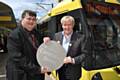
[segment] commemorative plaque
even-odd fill
[[[39,47],[37,51],[37,60],[39,64],[40,65],[44,67],[44,66],[48,68],[49,71],[52,71],[58,69],[63,65],[63,61],[66,56],[66,53],[64,49],[60,44],[55,41],[51,41],[53,40],[49,41],[49,42],[45,44],[46,43],[42,43]]]

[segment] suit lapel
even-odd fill
[[[71,37],[70,43],[69,44],[68,51],[67,55],[69,55],[70,52],[71,54],[71,49],[74,44],[75,40],[75,36],[76,38],[75,33],[74,31]]]
[[[60,38],[60,43],[62,46],[63,40],[63,36],[61,31]]]
[[[69,55],[70,52],[71,54],[71,49],[74,43],[76,38],[75,33],[74,31],[71,37],[71,38],[68,49],[67,55]],[[59,42],[60,42],[61,46],[63,41],[63,36],[61,31],[56,37],[57,37],[56,41]]]
[[[63,40],[63,36],[61,31],[56,37],[55,40],[62,45]]]
[[[33,45],[32,44],[32,40],[30,39],[29,34],[21,27],[23,26],[20,26],[20,30],[22,34],[25,39],[25,40],[29,42],[32,47]]]

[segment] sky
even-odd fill
[[[20,19],[21,15],[22,12],[26,9],[28,9],[36,11],[37,13],[38,18],[39,18],[45,15],[46,13],[47,15],[47,12],[51,10],[52,6],[52,3],[54,7],[55,6],[57,5],[57,0],[0,0],[0,1],[5,3],[11,7],[12,8],[15,15],[16,19]],[[41,3],[41,5],[35,4],[37,3]]]

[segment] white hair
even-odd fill
[[[61,24],[63,24],[66,20],[70,20],[74,26],[75,22],[75,21],[73,17],[71,16],[63,16],[61,19]]]

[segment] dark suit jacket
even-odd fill
[[[31,42],[29,38],[28,32],[24,29],[23,30],[22,26],[17,27],[10,35],[9,34],[7,45],[9,57],[8,59],[6,68],[7,72],[7,76],[8,80],[44,80],[43,77],[44,79],[44,75],[42,74],[40,74],[40,67],[37,62],[36,57],[36,49],[33,47]],[[40,45],[42,40],[41,36],[40,38],[41,34],[35,30],[33,30],[34,33],[39,43],[38,44]]]
[[[67,56],[70,56],[75,59],[75,64],[65,64],[58,70],[56,71],[58,71],[60,80],[79,80],[79,79],[81,75],[81,63],[84,57],[84,56],[81,52],[81,43],[84,37],[83,38],[83,34],[82,36],[79,32],[73,32],[73,35],[72,33],[70,44],[72,45],[69,46]],[[63,37],[62,32],[58,32],[58,34],[57,32],[54,39],[57,41],[61,41],[60,42],[62,45]]]

